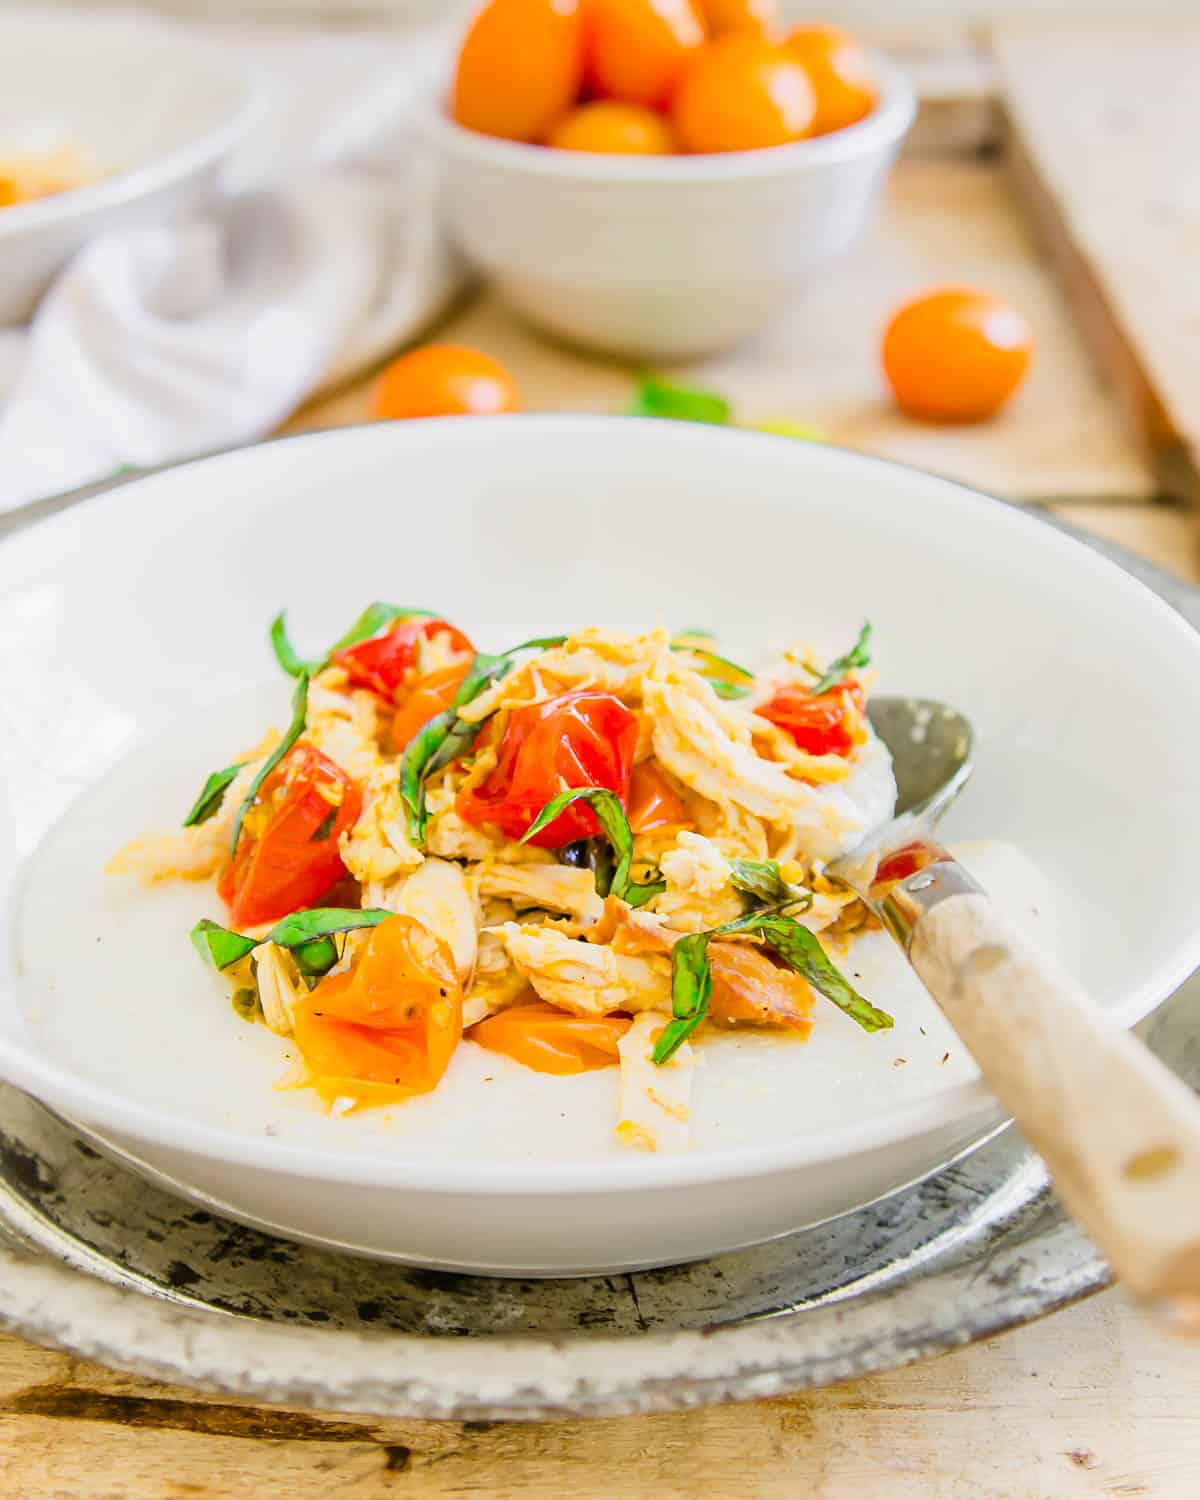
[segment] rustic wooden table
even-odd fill
[[[1067,47],[1048,45],[1045,30],[1004,29],[987,55],[966,39],[957,51],[913,51],[925,98],[916,151],[899,166],[879,230],[760,341],[685,375],[729,394],[745,419],[786,418],[820,425],[832,439],[942,471],[1021,500],[1042,504],[1199,582],[1195,520],[1179,501],[1193,483],[1199,367],[1195,317],[1168,296],[1197,298],[1184,252],[1198,224],[1175,189],[1193,163],[1200,102],[1178,83],[1200,55],[1200,28],[1179,26],[1168,38],[1094,28]],[[1187,1500],[1200,1496],[1200,1354],[1159,1334],[1115,1291],[1038,1324],[932,1362],[794,1398],[678,1415],[529,1426],[388,1421],[257,1408],[117,1374],[11,1338],[0,1339],[0,1494],[7,1500],[292,1500],[300,1495],[558,1497],[820,1496],[820,1500],[1041,1500],[1142,1495]],[[881,319],[897,297],[929,282],[973,280],[1010,295],[1032,318],[1040,342],[1034,375],[1009,412],[985,429],[937,430],[904,423],[885,404],[873,356]],[[621,410],[630,400],[632,372],[541,344],[485,294],[462,307],[438,336],[481,345],[512,364],[531,409]],[[366,382],[297,414],[293,430],[364,419]],[[1137,107],[1114,112],[1105,104],[1114,68]],[[1091,50],[1082,91],[1078,44]]]

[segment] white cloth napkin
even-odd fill
[[[102,478],[125,466],[145,467],[265,435],[313,392],[346,378],[422,332],[463,288],[464,272],[437,225],[431,167],[403,126],[407,104],[434,54],[394,39],[373,87],[365,86],[361,69],[343,68],[330,98],[328,42],[321,37],[323,119],[317,131],[305,102],[313,65],[276,72],[277,95],[270,130],[257,143],[257,155],[270,158],[270,181],[234,192],[203,217],[176,226],[114,233],[94,241],[67,266],[43,301],[27,334],[8,330],[0,341],[0,511]]]

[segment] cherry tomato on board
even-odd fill
[[[669,124],[663,115],[645,107],[612,100],[596,100],[578,107],[562,118],[546,137],[546,144],[552,148],[594,153],[650,155],[672,154],[676,148]]]
[[[497,765],[479,785],[459,793],[456,808],[463,820],[475,824],[496,824],[509,839],[520,839],[545,805],[564,788],[603,786],[627,802],[633,758],[638,739],[637,717],[613,695],[581,690],[512,711],[499,746]],[[530,841],[539,847],[556,848],[597,833],[600,827],[591,809],[580,803],[572,805]]]
[[[849,756],[864,739],[863,723],[865,699],[861,684],[847,680],[816,697],[801,683],[785,683],[767,703],[754,711],[787,732],[800,749],[814,755]]]
[[[816,112],[811,129],[814,137],[844,128],[866,117],[875,107],[877,93],[866,54],[850,34],[833,25],[809,25],[792,32],[783,44],[805,67],[815,94]]]
[[[233,860],[218,882],[218,894],[228,907],[232,923],[239,928],[273,922],[295,910],[315,904],[346,872],[338,847],[339,836],[357,822],[362,804],[360,789],[342,769],[313,746],[302,741],[295,745],[266,779],[253,806],[247,814]]]
[[[402,698],[391,725],[391,744],[394,752],[402,751],[431,718],[450,708],[461,684],[470,667],[471,657],[464,657],[461,661],[429,673],[419,679]]]
[[[993,416],[1009,399],[1025,377],[1032,355],[1033,339],[1028,323],[1012,306],[988,293],[966,288],[944,288],[923,294],[903,305],[892,317],[883,336],[882,355],[884,370],[898,405],[910,416],[930,422],[959,423],[979,422]]]
[[[585,78],[595,97],[615,99],[652,109],[665,108],[688,62],[705,41],[704,25],[690,0],[585,0]]]
[[[463,346],[430,344],[414,350],[391,362],[377,378],[371,397],[370,413],[375,420],[388,420],[463,415],[488,415],[520,411],[520,393],[512,376],[501,363],[485,353]]]
[[[324,1098],[350,1097],[361,1103],[385,1103],[434,1089],[443,1075],[462,1034],[462,989],[449,948],[418,921],[405,915],[396,915],[371,930],[365,945],[347,970],[323,978],[313,991],[293,1006],[293,1031],[314,1084]]]
[[[673,97],[671,117],[681,149],[690,153],[711,153],[754,149],[790,144],[810,134],[816,110],[815,96],[807,73],[798,59],[784,48],[749,33],[733,31],[706,44],[689,64]]]
[[[439,619],[400,619],[381,635],[362,641],[335,653],[331,660],[346,671],[351,686],[369,689],[391,703],[411,672],[419,665],[421,640],[431,642],[440,637],[445,637],[444,645],[468,665],[475,650],[468,637],[448,622]]]
[[[504,1054],[536,1071],[560,1075],[574,1074],[614,1065],[619,1062],[618,1043],[632,1022],[625,1016],[582,1017],[569,1014],[548,1004],[530,1003],[505,1009],[477,1024],[467,1032],[467,1038],[492,1051]]]
[[[577,0],[491,0],[476,16],[459,51],[450,112],[459,124],[481,133],[527,143],[537,140],[574,104],[580,89],[583,63],[581,14]]]
[[[683,802],[657,767],[647,760],[635,766],[631,775],[627,809],[627,816],[632,831],[636,834],[662,827],[690,826],[690,820]]]

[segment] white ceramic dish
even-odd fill
[[[148,23],[123,25],[66,16],[0,18],[0,57],[5,59],[5,82],[0,94],[0,153],[66,141],[87,154],[105,175],[92,185],[0,211],[0,326],[25,320],[59,267],[87,242],[108,230],[159,223],[204,203],[216,190],[223,165],[260,114],[259,91],[228,50],[177,37]]]
[[[462,1132],[444,1154],[337,1128],[301,1139],[269,1135],[229,1074],[228,1123],[196,1119],[167,1091],[158,1103],[61,1061],[26,1020],[42,975],[29,974],[23,873],[55,845],[48,834],[75,802],[125,761],[135,743],[175,729],[188,752],[196,724],[226,714],[239,691],[273,677],[263,625],[284,601],[307,639],[329,638],[367,599],[416,590],[492,646],[572,623],[698,619],[736,641],[793,633],[805,619],[846,640],[869,611],[887,689],[944,697],[966,709],[980,732],[979,774],[954,816],[953,835],[999,837],[1025,849],[1085,921],[1080,975],[1125,1024],[1147,1013],[1200,962],[1200,901],[1191,870],[1200,830],[1200,692],[1200,639],[1174,613],[1109,562],[1014,510],[942,480],[837,450],[729,430],[616,418],[527,417],[395,424],[308,436],[186,465],[103,496],[0,546],[0,756],[0,901],[9,909],[11,949],[0,962],[0,1070],[148,1172],[244,1220],[375,1254],[459,1269],[555,1274],[679,1261],[763,1239],[863,1203],[933,1169],[982,1138],[1000,1118],[988,1092],[974,1079],[903,1094],[889,1048],[871,1108],[850,1088],[841,1109],[803,1135],[670,1157],[499,1159]],[[176,792],[131,774],[125,764],[120,820],[138,832]],[[176,1004],[197,966],[181,931],[157,997]],[[139,1002],[129,987],[105,979],[90,997],[97,1011]],[[184,1038],[171,1056],[169,1028],[156,1065],[185,1079],[193,1056]],[[97,853],[83,836],[65,851],[89,879]],[[808,1076],[836,1105],[842,1081],[821,1069]],[[96,936],[120,936],[116,898]]]
[[[521,315],[554,335],[607,352],[647,359],[683,358],[724,349],[767,326],[778,310],[860,235],[875,206],[887,172],[915,114],[915,97],[906,78],[878,55],[872,59],[880,87],[879,105],[866,120],[829,136],[773,149],[689,157],[620,157],[560,151],[495,139],[460,127],[447,114],[442,93],[430,99],[422,114],[425,132],[438,156],[447,224],[463,251]]]

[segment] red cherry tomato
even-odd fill
[[[691,825],[683,802],[658,769],[648,761],[635,766],[631,775],[627,814],[631,829],[635,834],[662,827]]]
[[[302,742],[295,745],[265,781],[255,803],[246,816],[234,860],[218,882],[218,893],[229,908],[232,925],[251,927],[275,921],[293,911],[314,904],[347,873],[337,846],[341,833],[353,827],[361,811],[361,791],[339,766],[311,745]]]
[[[397,914],[371,930],[367,943],[346,971],[322,979],[313,992],[293,1006],[293,1030],[315,1087],[325,1098],[349,1097],[364,1105],[385,1103],[433,1089],[442,1077],[461,1036],[462,988],[447,946],[413,918]]]
[[[475,824],[496,824],[509,839],[521,838],[547,802],[568,787],[602,787],[617,793],[623,804],[627,801],[633,758],[638,739],[637,717],[613,695],[583,690],[518,709],[512,712],[499,747],[497,765],[481,784],[459,794],[456,805],[461,818]],[[540,847],[557,848],[600,831],[595,815],[586,805],[573,804],[530,841]]]
[[[816,697],[801,683],[789,683],[782,686],[770,701],[756,710],[757,714],[789,733],[800,749],[814,755],[833,754],[848,757],[862,740],[865,696],[861,684],[847,680]]]
[[[477,1024],[468,1033],[468,1039],[490,1050],[504,1054],[536,1071],[559,1075],[569,1075],[614,1065],[619,1062],[618,1043],[631,1024],[625,1016],[582,1017],[566,1013],[548,1004],[531,1003],[505,1009]]]
[[[450,649],[469,658],[475,652],[472,643],[462,632],[444,620],[400,619],[383,634],[358,643],[333,654],[332,661],[346,670],[351,686],[370,689],[389,702],[394,702],[397,691],[418,664],[420,639],[430,640],[445,634]]]

